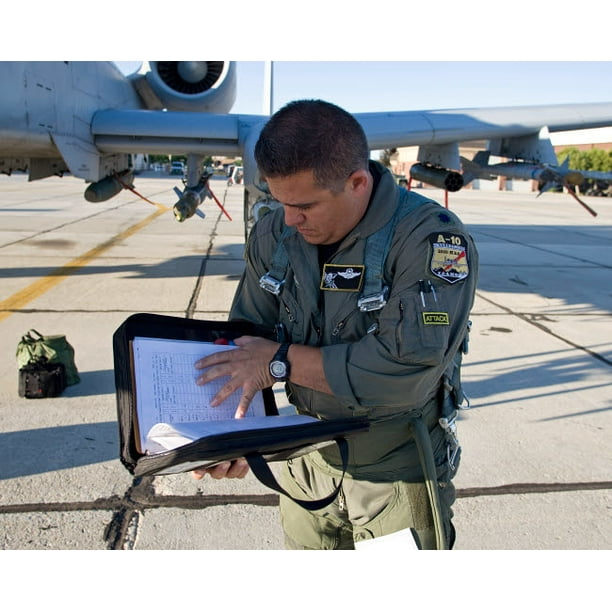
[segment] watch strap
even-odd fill
[[[272,360],[273,361],[287,361],[287,356],[290,345],[290,343],[285,342],[280,345]]]

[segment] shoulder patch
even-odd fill
[[[442,233],[433,233],[429,235],[429,240],[431,247],[431,253],[429,265],[430,271],[436,276],[452,284],[468,277],[469,273],[469,266],[467,248],[467,241],[463,235],[449,232]]]

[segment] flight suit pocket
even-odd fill
[[[396,327],[396,342],[398,355],[402,358],[410,358],[423,363],[436,363],[444,354],[448,344],[450,332],[449,310],[445,307],[442,292],[435,293],[431,285],[422,282],[423,286],[419,290],[405,293],[400,296],[397,303],[398,319]]]

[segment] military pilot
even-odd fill
[[[275,340],[250,336],[236,339],[238,350],[222,352],[198,362],[200,385],[222,376],[231,376],[216,398],[220,402],[241,386],[243,391],[235,416],[242,416],[256,391],[285,380],[288,398],[298,412],[324,419],[368,415],[370,431],[350,439],[349,467],[336,501],[319,511],[307,511],[282,495],[280,509],[287,548],[305,549],[351,549],[360,541],[409,529],[420,549],[451,548],[455,537],[451,519],[455,495],[451,479],[457,469],[458,455],[454,434],[443,414],[443,397],[448,397],[448,373],[465,337],[477,279],[477,249],[459,218],[436,203],[398,187],[389,171],[369,158],[368,142],[358,121],[343,109],[321,100],[303,100],[290,103],[272,116],[262,130],[254,152],[259,172],[282,207],[263,217],[254,227],[248,242],[245,269],[233,302],[230,319],[251,321],[272,329],[281,323],[286,337]],[[342,473],[338,449],[332,445],[290,461],[283,467],[282,486],[295,497],[318,499],[333,490]],[[195,477],[244,477],[249,468],[244,459],[193,472]],[[381,264],[384,277],[380,291],[369,293],[367,274]],[[381,235],[391,240],[383,263],[377,265],[370,252],[380,248]],[[435,488],[427,488],[424,463],[433,460]],[[425,433],[427,457],[419,443],[417,422]],[[439,513],[442,534],[436,533],[435,510]]]

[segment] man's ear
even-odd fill
[[[349,178],[349,184],[351,189],[354,193],[358,194],[367,190],[370,183],[370,176],[369,172],[365,169],[361,169],[354,171]]]

